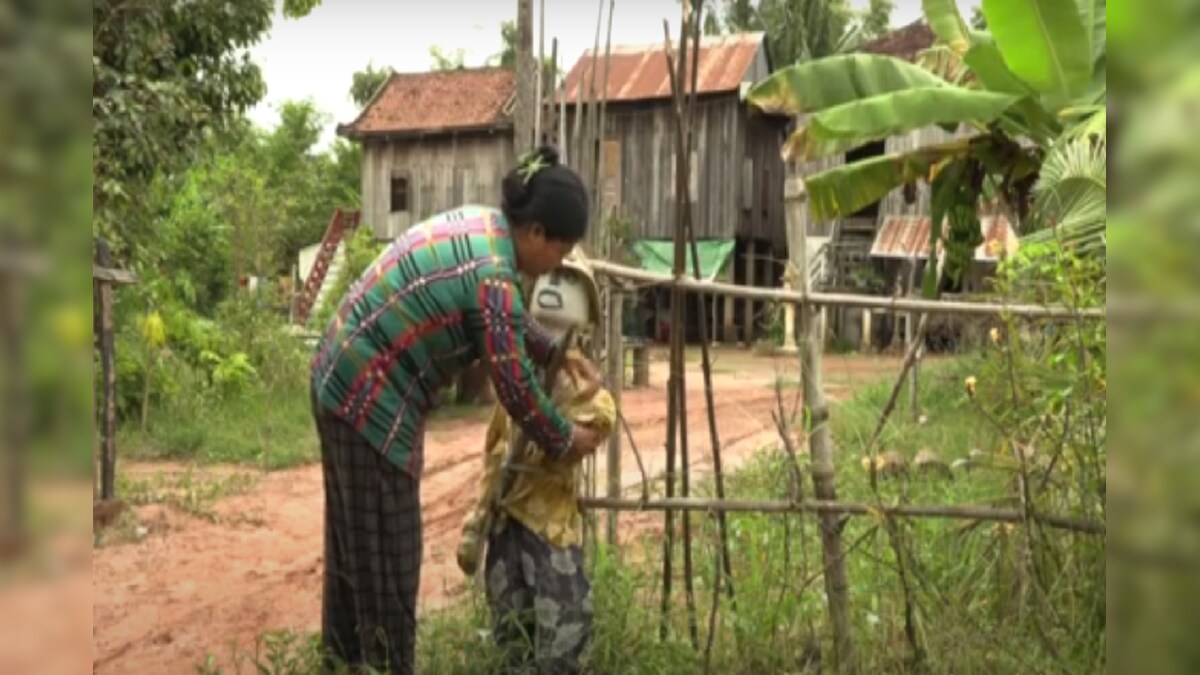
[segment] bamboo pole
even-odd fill
[[[612,13],[617,4],[616,0],[608,0],[608,30],[605,36],[604,59],[604,82],[602,82],[598,100],[594,104],[592,112],[595,118],[590,146],[593,155],[592,170],[592,189],[595,196],[595,214],[592,221],[598,226],[593,230],[600,235],[595,238],[594,248],[601,258],[612,258],[612,237],[607,231],[601,232],[600,224],[604,223],[605,206],[604,202],[605,192],[604,174],[602,170],[605,155],[604,140],[605,113],[608,108],[608,73],[612,52]]]
[[[683,360],[684,300],[682,289],[676,287],[671,289],[671,311],[669,363],[665,491],[668,498],[675,497],[675,464],[678,451],[680,418],[686,426],[686,393],[682,383],[684,376]],[[677,169],[675,177],[676,201],[676,225],[674,234],[673,275],[677,278],[683,275],[685,257],[683,211],[685,199],[680,187],[686,186],[686,177],[683,172],[685,148],[677,137],[675,158]],[[660,639],[666,640],[668,634],[670,599],[673,577],[674,529],[675,512],[668,510],[665,514],[665,535],[663,545],[663,556]],[[668,21],[663,19],[664,51],[668,73],[674,65],[671,59],[671,41]],[[681,27],[680,53],[685,55],[687,34],[685,22]],[[677,129],[681,126],[678,91],[676,92],[675,105]],[[676,81],[681,81],[684,74],[680,70]],[[678,64],[682,70],[682,58]],[[691,575],[685,574],[689,582]]]
[[[588,180],[587,171],[591,163],[587,148],[588,140],[585,135],[589,133],[595,89],[596,70],[599,57],[600,41],[604,4],[605,0],[598,0],[598,11],[594,42],[589,63],[589,69],[581,74],[578,88],[581,93],[576,100],[576,121],[573,133],[574,153],[576,157],[574,164],[576,168],[584,174],[585,184]]]
[[[617,284],[610,283],[608,291],[607,376],[610,391],[617,410],[621,409],[621,396],[624,383],[624,355],[622,345],[622,294]],[[621,494],[621,439],[619,433],[612,433],[608,439],[607,476],[607,498],[618,499]],[[607,521],[606,541],[609,547],[615,551],[618,543],[618,512],[609,511]]]
[[[690,190],[691,152],[691,118],[685,116],[683,88],[687,71],[689,30],[694,17],[692,3],[686,0],[682,4],[679,55],[674,86],[676,125],[681,141],[677,152],[680,184],[686,189],[677,192],[676,269],[680,275],[686,273],[686,244],[690,242],[692,205]],[[686,373],[684,366],[687,318],[687,296],[681,291],[679,295],[681,307],[681,319],[678,324],[679,364],[678,400],[680,409],[679,447],[681,474],[681,496],[690,498],[690,446],[688,432]],[[694,650],[699,648],[699,638],[694,579],[693,541],[690,512],[682,512],[681,517],[682,523],[685,600],[689,635]],[[668,38],[666,53],[669,66],[671,55]]]
[[[803,399],[812,466],[812,479],[816,498],[825,501],[837,501],[832,433],[828,422],[829,412],[822,381],[822,347],[819,334],[819,318],[815,306],[810,303],[799,308],[803,335],[800,346]],[[846,575],[841,534],[843,528],[835,514],[822,514],[820,532],[825,568],[824,583],[834,642],[835,671],[849,673],[857,673],[850,616],[849,582]],[[808,273],[807,226],[803,211],[806,207],[801,181],[789,179],[785,191],[785,208],[787,227],[795,229],[799,245],[799,286],[805,294],[811,292],[811,278]]]
[[[646,499],[581,499],[580,508],[591,510],[611,510],[635,512],[678,511],[740,513],[795,513],[820,515],[837,514],[854,516],[893,517],[1012,523],[1036,522],[1053,529],[1103,536],[1106,532],[1106,523],[1066,516],[1027,512],[1022,509],[1000,509],[976,505],[930,506],[907,505],[899,506],[819,500],[796,502],[787,501],[727,500],[704,498],[677,498]]]
[[[546,112],[546,119],[544,123],[546,142],[556,146],[560,146],[561,138],[557,133],[558,129],[558,112],[555,105],[556,99],[556,90],[558,86],[557,76],[558,66],[558,43],[557,38],[552,38],[551,45],[550,67],[548,73],[543,65],[543,77],[546,81],[545,100],[540,104],[545,106]]]
[[[603,141],[605,133],[605,116],[607,111],[608,97],[608,91],[610,76],[613,18],[615,7],[615,0],[610,0],[607,22],[604,61],[604,73],[601,86],[596,127],[597,156],[596,165],[597,185],[602,185],[601,178],[601,170],[603,155]]]
[[[562,155],[563,163],[570,163],[569,152],[570,140],[567,135],[567,106],[568,102],[566,82],[564,81],[559,89],[559,107],[557,116],[558,126],[558,146]],[[578,118],[578,110],[576,105],[576,118]],[[557,85],[557,69],[556,71],[556,87]],[[557,45],[557,38],[555,42]]]
[[[775,303],[810,304],[819,307],[846,307],[876,309],[894,313],[922,312],[941,315],[948,314],[979,316],[1008,315],[1014,317],[1062,321],[1093,320],[1107,320],[1106,309],[1072,309],[1066,307],[1000,303],[920,300],[895,297],[802,291],[783,291],[778,289],[751,287],[716,281],[702,281],[642,270],[601,260],[590,261],[596,273],[637,283],[675,287],[696,292]]]
[[[708,320],[703,310],[705,304],[702,299],[699,326],[705,399],[714,473],[715,486],[717,497],[723,499],[725,495],[723,468],[719,433],[717,428],[712,370],[711,344]],[[699,61],[703,6],[698,4],[693,26],[693,44],[690,95],[688,110],[689,117],[687,145],[690,159],[691,149],[695,147],[696,113],[698,93]],[[716,514],[725,587],[732,601],[735,595],[728,537],[727,519],[724,513]],[[698,280],[702,279],[694,222],[694,211],[689,207],[687,215],[688,236],[691,246],[694,277]],[[716,317],[715,296],[712,316],[715,330]],[[720,580],[716,591],[720,591]]]

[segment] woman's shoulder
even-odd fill
[[[496,227],[508,231],[507,221],[500,209],[489,206],[469,203],[437,214],[429,218],[428,222],[460,222],[481,219],[489,221]]]

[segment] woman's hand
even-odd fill
[[[561,460],[573,464],[577,464],[596,451],[601,441],[601,434],[594,428],[589,426],[576,423],[570,447]]]

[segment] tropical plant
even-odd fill
[[[981,237],[977,209],[983,195],[994,195],[1023,232],[1065,223],[1095,229],[1097,194],[1103,194],[1104,178],[1080,176],[1080,169],[1094,169],[1096,162],[1075,161],[1104,154],[1103,116],[1106,97],[1106,0],[983,0],[983,13],[991,32],[970,30],[953,0],[924,0],[925,17],[938,39],[935,69],[890,57],[861,54],[837,56],[784,68],[754,87],[748,99],[763,111],[804,117],[783,148],[787,159],[806,161],[841,153],[873,141],[935,125],[951,132],[964,128],[974,133],[949,142],[850,163],[805,179],[813,217],[823,219],[854,213],[899,187],[923,180],[931,184],[931,218],[945,227],[931,229],[931,251],[941,237],[946,245],[945,274],[953,280],[961,275]],[[929,265],[925,291],[932,295],[937,265]],[[1039,174],[1047,162],[1051,171],[1039,181]]]
[[[706,21],[706,33],[762,31],[766,33],[768,49],[772,62],[778,65],[789,65],[848,51],[864,38],[871,39],[889,26],[892,6],[888,0],[873,0],[865,12],[857,14],[846,0],[724,0],[713,3],[707,14],[712,21]]]
[[[376,68],[373,63],[369,63],[363,70],[355,72],[352,77],[352,82],[349,92],[350,97],[360,109],[369,103],[376,93],[388,80],[394,72],[392,68],[387,66]]]

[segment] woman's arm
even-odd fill
[[[546,367],[550,362],[558,345],[552,336],[530,315],[526,313],[525,326],[526,330],[525,337],[525,344],[527,352],[535,364],[540,367]]]
[[[475,327],[481,356],[487,364],[500,404],[527,436],[550,457],[561,458],[571,448],[574,425],[559,413],[538,380],[528,349],[531,321],[526,313],[517,285],[512,277],[501,272],[480,280],[476,297],[480,323]]]

